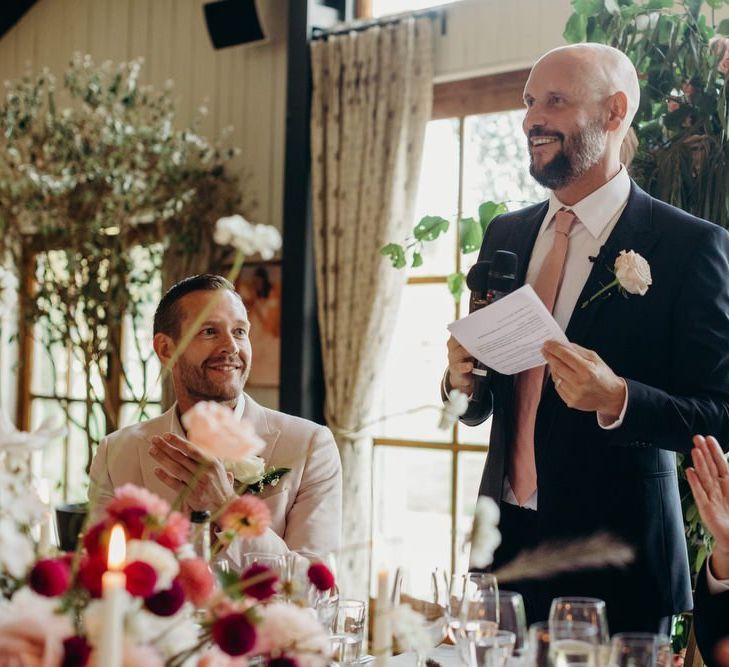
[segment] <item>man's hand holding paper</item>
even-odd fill
[[[511,375],[545,364],[542,348],[547,341],[554,340],[564,343],[568,342],[566,336],[529,284],[524,286],[488,306],[477,311],[468,316],[450,324],[448,328],[461,345],[474,357],[490,368],[502,374]]]

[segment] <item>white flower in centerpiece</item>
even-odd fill
[[[433,648],[433,644],[425,626],[425,617],[407,604],[403,603],[390,610],[392,632],[401,649],[422,654]]]
[[[17,300],[19,283],[14,273],[8,269],[0,265],[0,322],[7,315],[14,311]]]
[[[238,214],[221,218],[217,221],[213,235],[214,241],[220,245],[230,245],[242,252],[246,256],[258,253],[265,260],[271,259],[276,251],[281,248],[281,234],[274,226],[251,223]]]
[[[259,456],[253,455],[238,461],[233,461],[226,464],[226,469],[233,473],[234,479],[244,485],[249,485],[254,484],[261,480],[265,472],[265,461]]]
[[[309,608],[303,608],[290,604],[276,602],[258,609],[263,621],[258,627],[258,650],[275,658],[285,655],[294,658],[299,667],[325,667],[329,662],[329,654],[330,650],[329,639],[323,627],[319,622],[313,610]]]
[[[19,532],[16,522],[6,517],[0,517],[0,570],[5,571],[17,579],[24,577],[32,564],[35,557],[33,545],[29,537]]]
[[[27,432],[18,430],[10,421],[1,408],[0,410],[0,451],[17,449],[36,450],[44,448],[53,441],[64,436],[66,432],[66,426],[58,425],[54,417],[47,417],[43,420],[38,428],[33,431]]]
[[[453,389],[449,392],[448,399],[444,404],[441,411],[441,416],[439,424],[439,429],[447,429],[452,427],[467,410],[469,401],[468,396],[457,389]]]
[[[179,564],[173,553],[168,549],[154,542],[139,540],[130,540],[127,545],[126,559],[128,563],[139,561],[145,562],[155,570],[157,577],[155,592],[168,589],[179,572]]]
[[[494,552],[501,542],[501,536],[498,526],[500,515],[499,507],[492,498],[485,496],[480,496],[477,502],[475,511],[470,539],[471,548],[470,555],[470,567],[482,568],[486,567],[492,563]]]

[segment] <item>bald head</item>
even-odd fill
[[[593,43],[581,43],[553,49],[540,58],[533,67],[531,77],[546,66],[557,66],[569,71],[575,86],[579,93],[597,101],[604,100],[620,92],[625,95],[627,110],[618,134],[621,140],[628,131],[639,105],[640,91],[637,73],[633,64],[625,54],[614,47]]]

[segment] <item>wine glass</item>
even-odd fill
[[[663,635],[648,633],[618,633],[612,638],[608,664],[612,667],[672,667],[672,657],[669,638]]]
[[[514,654],[521,657],[526,651],[528,642],[525,610],[524,601],[522,595],[517,592],[501,590],[498,592],[499,602],[499,629],[502,630],[513,632],[515,636]]]
[[[512,632],[499,629],[496,633],[490,636],[483,637],[475,642],[475,649],[476,667],[505,667],[507,661],[513,654],[516,641],[516,635]]]
[[[447,607],[448,593],[446,585],[446,580],[441,570],[435,569],[431,574],[427,588],[416,589],[413,582],[405,581],[404,589],[400,596],[400,604],[406,604],[424,617],[424,623],[423,628],[428,639],[429,646],[419,645],[404,648],[412,648],[416,653],[418,667],[424,667],[429,650],[439,645],[445,639],[447,626]],[[417,591],[429,590],[426,596],[418,596]],[[409,584],[411,593],[406,589]]]
[[[550,639],[549,626],[547,622],[538,622],[531,625],[529,628],[527,644],[527,663],[536,667],[549,667],[549,655]]]
[[[596,598],[586,597],[557,597],[552,602],[548,619],[550,623],[559,622],[584,622],[593,625],[596,629],[600,654],[600,662],[605,663],[609,655],[610,637],[606,612],[606,605],[604,601]]]
[[[455,575],[448,581],[447,612],[448,625],[447,629],[449,638],[456,646],[460,660],[463,665],[469,665],[473,659],[472,648],[481,638],[495,635],[499,626],[499,608],[498,585],[494,575],[479,573],[470,573],[465,575]]]
[[[284,558],[282,554],[268,553],[251,552],[242,555],[242,566],[244,570],[255,563],[269,567],[281,580],[284,571]]]
[[[553,667],[598,667],[598,656],[599,640],[597,627],[589,622],[579,621],[555,621],[549,623],[549,664]]]

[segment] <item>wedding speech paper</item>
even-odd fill
[[[551,340],[567,343],[567,337],[529,284],[527,284],[503,298],[447,326],[450,332],[469,353],[488,367],[502,374],[511,375],[542,365],[546,362],[540,350],[546,341]]]

